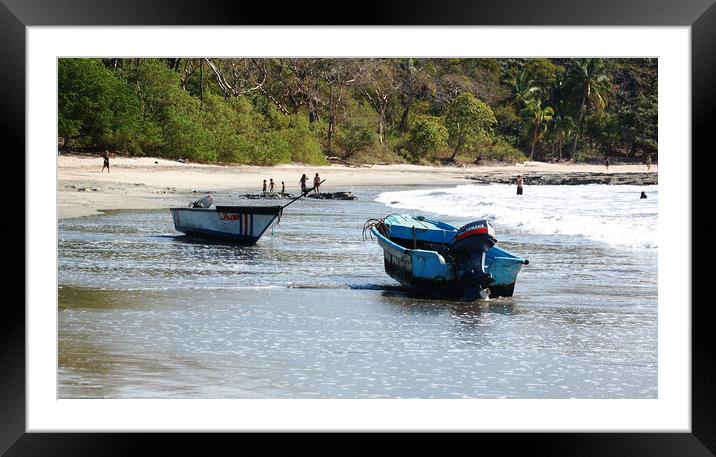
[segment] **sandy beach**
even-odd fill
[[[187,204],[186,194],[193,193],[198,195],[210,192],[260,192],[263,180],[273,178],[279,191],[283,180],[286,184],[286,192],[299,193],[299,179],[304,172],[311,178],[317,173],[326,180],[321,189],[327,192],[345,191],[347,187],[401,185],[453,185],[469,183],[468,178],[476,173],[502,175],[508,173],[528,175],[532,173],[548,174],[601,173],[658,173],[658,167],[653,164],[648,172],[644,165],[611,165],[607,171],[602,165],[597,165],[532,162],[510,165],[459,166],[449,167],[425,166],[399,164],[352,167],[342,165],[312,166],[296,164],[267,167],[252,166],[188,164],[164,159],[147,157],[137,158],[118,157],[112,159],[110,172],[102,172],[102,159],[98,157],[74,155],[60,155],[57,162],[57,190],[58,218],[76,217],[95,214],[100,210],[161,208]]]

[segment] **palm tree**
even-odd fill
[[[575,135],[575,124],[572,118],[568,115],[559,115],[554,117],[554,125],[556,144],[556,148],[558,152],[558,160],[562,162],[563,154],[563,146],[574,133]]]
[[[571,81],[577,95],[581,97],[581,101],[578,122],[578,129],[573,142],[571,154],[574,161],[576,148],[579,137],[582,131],[584,113],[588,101],[597,113],[601,113],[607,106],[607,95],[611,93],[611,86],[604,61],[596,58],[589,58],[587,59],[579,60],[572,68],[570,73]]]
[[[548,106],[542,108],[542,100],[539,98],[527,98],[525,101],[525,110],[528,114],[532,122],[532,142],[531,147],[530,160],[533,160],[534,154],[535,146],[547,130],[547,124],[554,118],[554,112],[553,108]]]
[[[527,70],[522,70],[522,71],[513,75],[508,81],[511,86],[515,94],[515,99],[520,103],[526,103],[527,100],[533,97],[542,90],[542,89],[532,77]]]

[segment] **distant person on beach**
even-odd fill
[[[110,151],[106,150],[102,153],[101,157],[103,158],[103,165],[101,173],[102,172],[103,172],[106,167],[107,169],[109,174],[109,156],[110,158],[109,152]]]
[[[608,156],[605,160],[605,166],[608,171],[608,169],[610,164]]]
[[[647,197],[646,193],[644,192],[646,191],[642,191],[641,194],[640,199],[646,199]]]
[[[651,164],[651,156],[647,154],[646,161],[647,170],[650,170]],[[645,198],[644,196],[643,198]]]
[[[318,173],[316,173],[313,181],[314,187],[314,193],[318,194],[319,193],[320,193],[319,189],[321,182],[320,178]]]
[[[523,195],[523,185],[524,181],[522,176],[520,175],[518,175],[516,179],[517,189],[517,195]]]
[[[308,179],[306,175],[307,174],[303,174],[300,180],[301,192],[302,194],[307,192],[307,190],[306,183]]]
[[[281,181],[282,186],[281,193],[281,194],[285,194],[285,185],[284,181]]]
[[[265,195],[267,191],[267,183],[265,178],[263,181],[262,192],[262,194]]]
[[[269,190],[272,194],[274,192],[275,188],[275,184],[272,178],[270,180],[269,186]]]

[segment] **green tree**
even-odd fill
[[[274,130],[270,130],[261,134],[251,151],[252,154],[250,160],[252,164],[263,165],[271,165],[279,163],[289,163],[291,160],[291,151],[289,143],[283,135],[278,131]]]
[[[321,145],[316,135],[311,129],[310,123],[308,118],[300,113],[288,116],[288,126],[282,131],[283,135],[287,142],[290,150],[290,161],[311,164],[321,164],[326,163],[325,157],[322,151]]]
[[[612,107],[618,118],[619,128],[618,141],[624,145],[627,155],[633,157],[638,150],[643,154],[655,154],[658,148],[658,59],[648,59],[617,59],[608,62],[613,69],[613,80],[616,88],[614,92],[614,101]]]
[[[604,152],[608,154],[613,153],[620,134],[621,128],[619,124],[617,115],[607,111],[591,116],[585,121],[585,130],[601,145]]]
[[[529,77],[533,84],[544,90],[548,89],[555,84],[557,80],[564,70],[564,68],[558,65],[555,65],[550,59],[542,58],[537,58],[535,59],[529,59],[525,65],[525,71],[531,76]]]
[[[344,125],[340,126],[337,137],[337,143],[344,159],[350,159],[357,153],[368,149],[374,146],[377,142],[377,137],[373,120],[364,116],[355,116],[346,121]]]
[[[546,106],[542,107],[542,100],[539,98],[529,98],[525,100],[525,111],[531,120],[531,145],[530,160],[533,160],[534,156],[535,146],[547,131],[548,123],[554,118],[554,111],[552,107]]]
[[[399,59],[396,64],[400,95],[400,102],[402,110],[398,131],[402,133],[408,132],[410,128],[410,119],[411,111],[416,101],[423,97],[428,96],[434,89],[434,81],[431,79],[433,67],[424,59],[409,58],[405,59]]]
[[[578,128],[573,142],[571,154],[574,160],[578,140],[583,130],[583,122],[587,101],[597,113],[601,113],[607,106],[607,97],[611,91],[611,85],[603,59],[592,58],[576,60],[571,67],[568,75],[569,81],[577,97],[581,98],[581,102],[579,105]]]
[[[470,93],[462,93],[455,98],[449,107],[445,122],[449,135],[450,142],[456,146],[449,160],[454,160],[455,158],[467,141],[476,137],[481,134],[486,134],[490,132],[497,123],[493,111],[484,103]]]
[[[542,90],[542,88],[527,69],[523,69],[519,71],[515,69],[507,82],[511,87],[516,101],[520,104],[524,104],[526,100],[531,98]]]
[[[563,147],[572,135],[575,134],[576,126],[571,116],[564,114],[558,114],[554,116],[553,133],[552,137],[553,139],[553,147],[552,154],[555,155],[555,149],[558,155],[558,160],[561,161],[563,157]]]
[[[219,147],[215,142],[215,136],[211,131],[216,125],[217,119],[207,115],[207,111],[200,101],[188,92],[181,89],[179,75],[159,60],[153,59],[143,59],[131,72],[130,78],[135,82],[143,109],[143,116],[146,121],[161,125],[163,142],[157,147],[163,156],[172,158],[185,157],[200,161],[216,161],[220,155]]]
[[[146,126],[142,123],[140,102],[127,81],[108,70],[99,59],[58,59],[58,133],[67,143],[82,147],[109,148],[137,153],[141,153],[141,142],[153,126]]]
[[[424,158],[429,154],[446,147],[449,134],[447,128],[441,124],[437,118],[431,117],[419,117],[414,123],[405,146],[409,153],[409,160],[414,161],[417,159]]]
[[[359,89],[364,97],[373,107],[378,114],[378,139],[383,148],[387,148],[386,137],[386,129],[388,121],[389,108],[399,92],[400,82],[397,77],[397,72],[393,62],[385,59],[367,59],[361,63],[365,68],[361,75],[358,85]]]

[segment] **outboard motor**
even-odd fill
[[[484,261],[487,251],[493,247],[497,241],[494,235],[494,228],[488,220],[478,220],[465,225],[459,229],[452,242],[451,249],[458,261],[459,268],[462,273],[460,279],[464,289],[464,298],[470,300],[477,299],[481,291],[494,281],[493,277],[485,271]]]
[[[196,208],[204,208],[204,209],[208,208],[213,204],[214,200],[211,194],[207,194],[201,199],[196,201],[191,204],[191,207]]]

